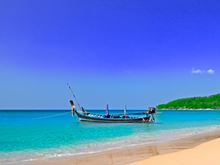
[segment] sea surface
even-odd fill
[[[32,161],[39,159],[46,159],[69,156],[92,153],[113,149],[144,144],[156,143],[160,143],[197,134],[210,131],[220,131],[220,111],[216,110],[192,111],[194,110],[186,111],[183,110],[179,111],[158,111],[156,117],[156,122],[153,124],[138,123],[136,124],[132,123],[114,124],[108,123],[104,124],[96,123],[79,122],[76,116],[72,117],[70,111],[44,110],[39,111],[27,110],[13,110],[7,111],[2,110],[0,113],[0,164],[12,164],[16,162]],[[90,110],[91,113],[104,114],[106,111],[98,110]],[[140,110],[130,110],[129,113],[144,112]],[[123,110],[115,110],[110,113],[123,113]]]

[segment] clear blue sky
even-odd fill
[[[71,84],[81,103],[87,108],[103,108],[107,102],[113,108],[122,108],[125,103],[130,108],[144,108],[148,106],[163,103],[176,98],[201,95],[208,95],[220,92],[220,44],[220,0],[214,0],[114,0],[18,0],[1,0],[0,5],[0,108],[69,108],[68,100],[70,95],[66,85],[67,81]]]

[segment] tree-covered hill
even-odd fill
[[[215,94],[217,95],[213,95],[205,97],[198,97],[188,98],[178,99],[170,102],[166,104],[162,104],[157,106],[158,109],[220,109],[220,94]]]

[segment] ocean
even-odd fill
[[[194,110],[186,111],[183,110],[179,111],[168,110],[164,111],[158,111],[156,115],[156,122],[152,124],[140,123],[135,124],[131,123],[116,124],[108,123],[103,124],[99,123],[95,123],[79,122],[76,116],[72,117],[70,111],[62,110],[59,111],[55,110],[13,110],[7,111],[2,110],[0,113],[0,164],[12,164],[15,162],[22,162],[31,161],[39,159],[45,159],[69,156],[99,152],[119,148],[144,144],[156,143],[160,143],[177,139],[205,132],[211,131],[220,130],[220,111],[216,110],[192,111]],[[102,110],[89,110],[93,113],[103,114],[106,112]],[[110,113],[123,113],[123,110],[115,110]],[[131,113],[138,112],[144,112],[140,110],[127,110]]]

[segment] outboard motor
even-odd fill
[[[74,103],[73,100],[70,100],[71,108],[72,112],[72,116],[74,116],[74,115],[76,108]]]
[[[154,107],[149,107],[148,115],[149,114],[155,114],[156,112],[156,108]]]
[[[154,107],[149,107],[148,113],[150,116],[150,122],[154,122],[155,120],[154,114],[156,113],[156,108]]]

